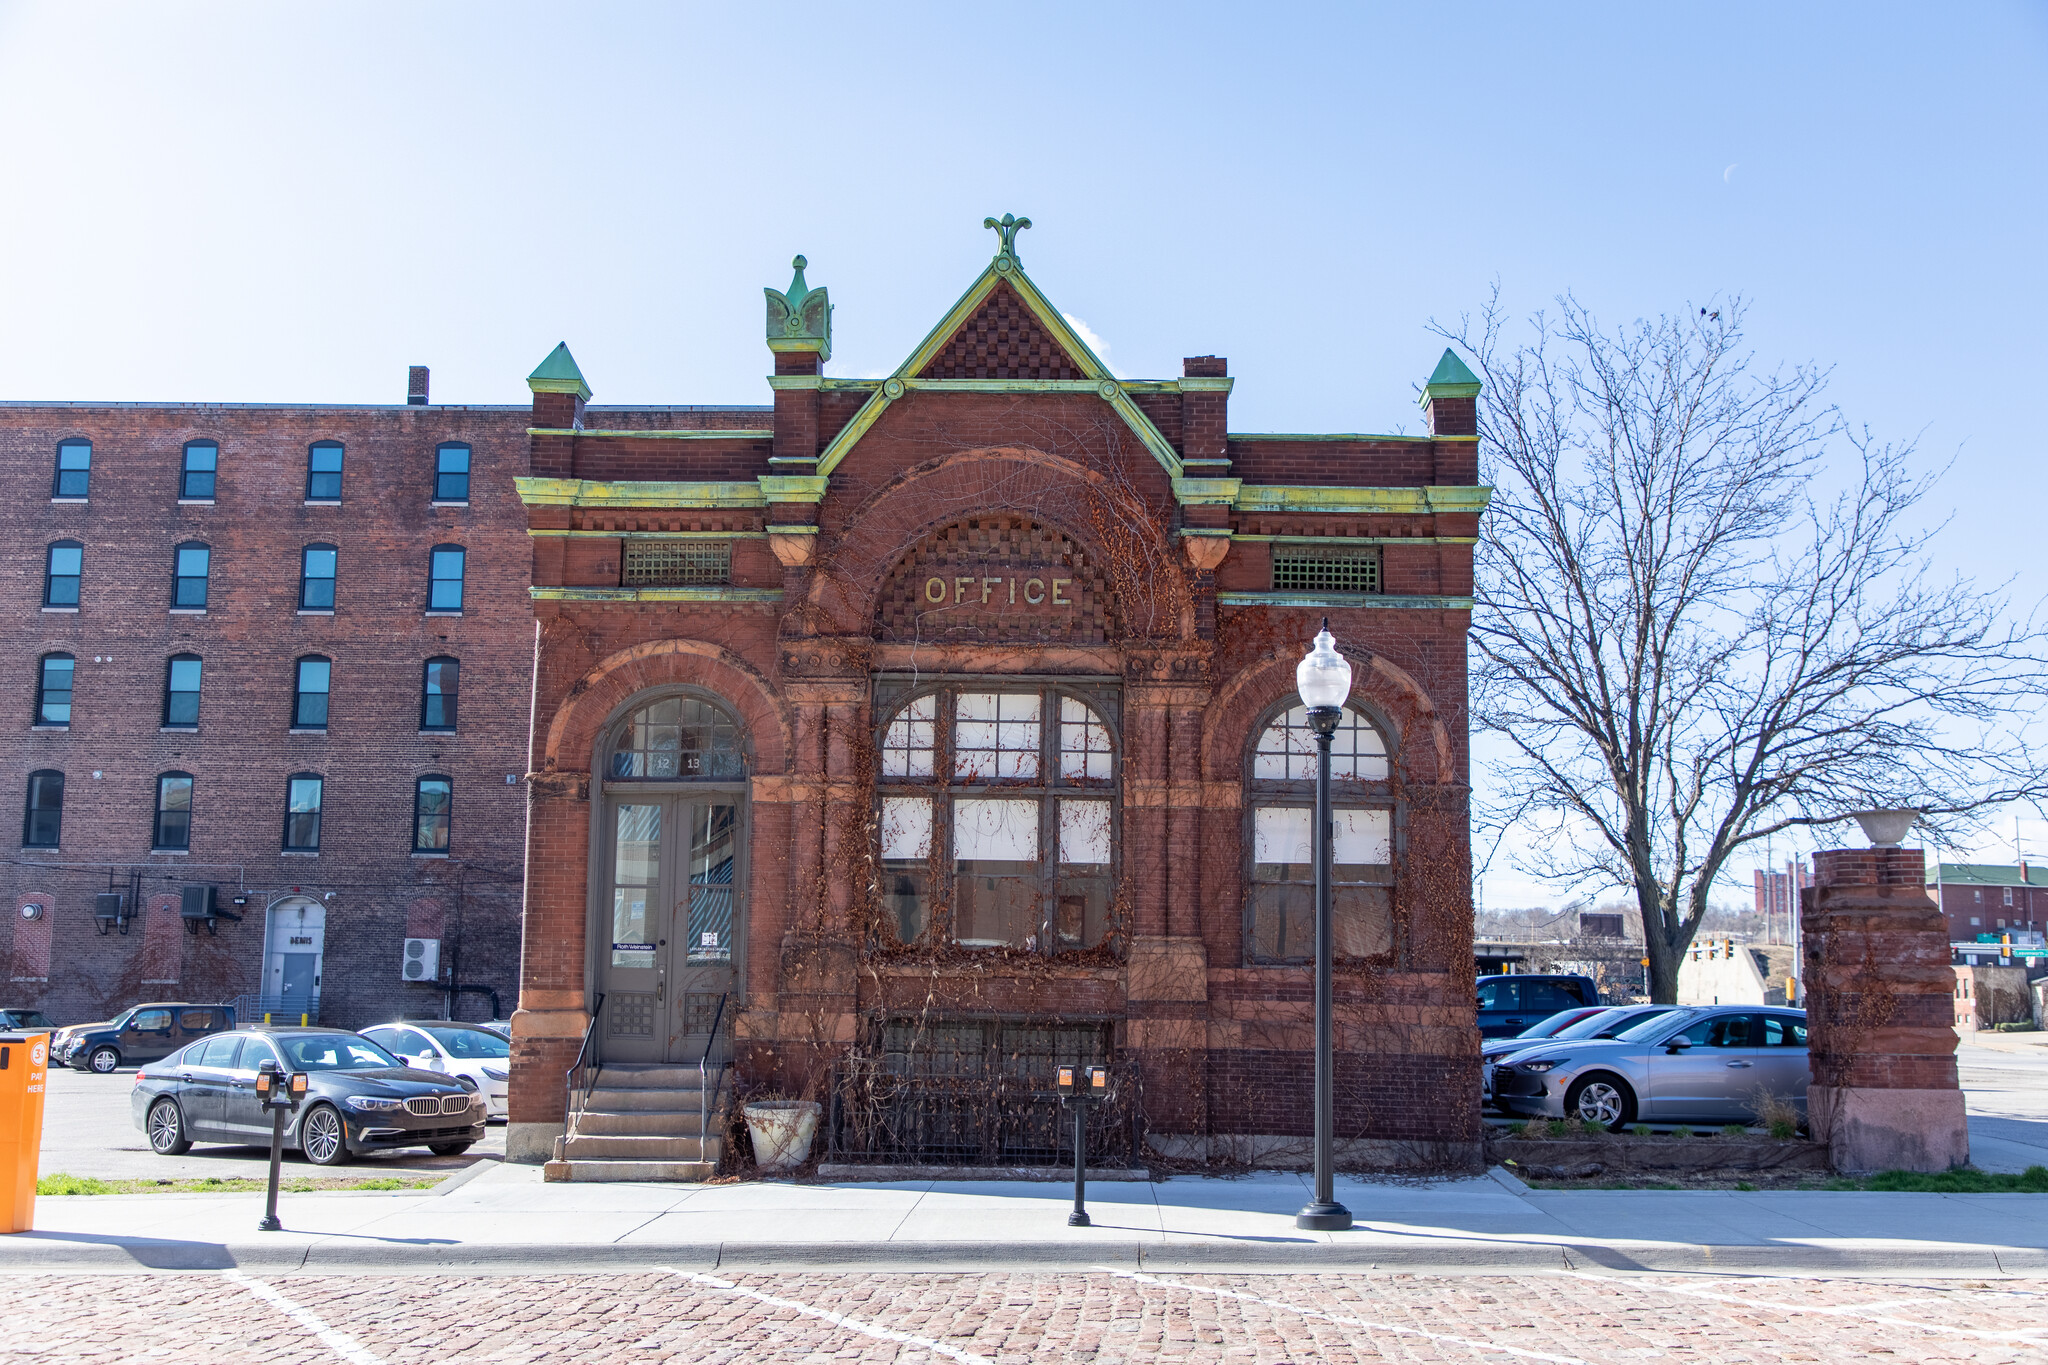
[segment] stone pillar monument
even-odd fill
[[[1931,1172],[1966,1163],[1969,1156],[1964,1100],[1958,1085],[1951,997],[1954,981],[1944,920],[1925,886],[1923,850],[1880,845],[1869,849],[1821,851],[1814,855],[1814,886],[1800,891],[1806,980],[1799,985],[1808,1013],[1812,1082],[1808,1091],[1808,1119],[1814,1138],[1829,1145],[1833,1167],[1845,1173],[1896,1169]]]

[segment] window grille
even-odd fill
[[[627,539],[622,566],[622,584],[627,585],[725,585],[731,582],[731,544],[721,541]]]
[[[1272,588],[1277,591],[1326,591],[1376,593],[1381,590],[1379,553],[1377,549],[1320,549],[1276,547],[1273,552]]]

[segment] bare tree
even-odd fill
[[[1936,476],[1912,471],[1913,447],[1880,444],[1848,426],[1824,397],[1826,374],[1805,367],[1762,373],[1743,348],[1741,300],[1607,332],[1570,296],[1511,342],[1497,294],[1478,323],[1438,329],[1478,363],[1482,462],[1497,492],[1482,525],[1474,632],[1474,723],[1503,742],[1489,821],[1542,829],[1536,874],[1566,884],[1632,889],[1645,926],[1654,1000],[1673,1001],[1679,964],[1706,914],[1717,876],[1744,847],[1796,827],[1837,824],[1858,808],[1919,806],[1936,837],[1971,824],[1972,812],[2048,792],[2048,771],[2026,737],[2044,689],[2043,640],[2031,621],[2009,622],[2002,597],[1933,573],[1915,517]]]

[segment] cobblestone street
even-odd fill
[[[953,1273],[626,1274],[615,1276],[257,1276],[234,1271],[137,1275],[13,1275],[0,1317],[0,1361],[294,1363],[682,1361],[815,1362],[1229,1361],[1236,1365],[1357,1361],[1638,1362],[1848,1361],[1891,1355],[1918,1361],[2048,1361],[2048,1291],[2034,1281],[1759,1279],[1573,1274],[1500,1276]]]

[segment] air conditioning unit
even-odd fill
[[[124,892],[104,892],[96,894],[94,915],[99,934],[104,935],[117,926],[122,935],[128,934],[129,918]]]
[[[181,917],[188,921],[208,919],[216,913],[215,900],[215,888],[210,885],[187,884],[181,887]]]
[[[402,979],[409,982],[422,982],[431,983],[438,980],[439,970],[438,960],[440,944],[438,939],[408,938],[404,942],[404,952],[401,968]]]

